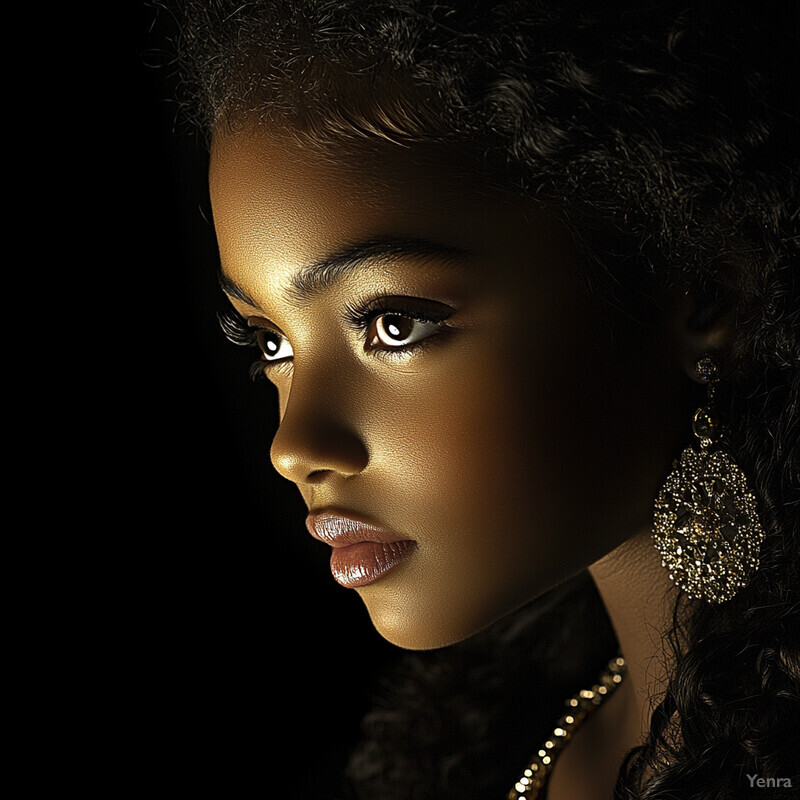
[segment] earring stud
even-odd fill
[[[759,567],[759,551],[765,535],[758,517],[755,497],[749,488],[745,475],[721,444],[721,426],[715,410],[715,388],[720,375],[719,363],[711,356],[704,356],[695,366],[697,377],[707,384],[707,401],[705,406],[697,410],[693,419],[693,433],[699,440],[699,451],[689,446],[675,462],[655,501],[653,541],[662,558],[662,563],[677,586],[690,596],[714,603],[727,601],[749,582]]]

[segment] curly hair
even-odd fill
[[[734,307],[738,314],[733,370],[718,393],[731,453],[754,484],[766,533],[759,573],[729,602],[710,606],[679,596],[669,643],[675,664],[644,743],[628,753],[617,780],[616,799],[735,798],[750,785],[745,776],[795,777],[794,788],[770,797],[795,796],[800,760],[800,451],[797,444],[800,389],[800,116],[794,81],[800,72],[800,34],[790,3],[680,2],[596,4],[574,0],[472,0],[468,2],[289,0],[177,0],[169,5],[181,22],[175,42],[184,113],[207,134],[253,115],[285,125],[309,143],[328,148],[346,142],[443,143],[469,154],[483,178],[508,191],[528,196],[562,216],[622,304],[630,287],[645,280],[690,287],[716,315]],[[410,655],[365,724],[366,739],[350,762],[352,790],[357,798],[484,798],[504,789],[530,747],[558,711],[547,698],[589,678],[614,647],[614,636],[586,573],[470,641],[437,653]],[[440,697],[435,722],[426,699]]]

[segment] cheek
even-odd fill
[[[466,637],[580,569],[583,547],[566,547],[554,530],[559,507],[546,487],[543,464],[535,446],[538,428],[522,393],[519,364],[515,370],[490,347],[483,353],[474,348],[461,359],[441,358],[431,381],[405,381],[404,391],[392,390],[391,427],[384,426],[374,440],[373,487],[381,486],[381,506],[392,522],[420,544],[414,565],[386,581],[360,591],[379,630],[391,640],[406,646],[437,646]],[[580,538],[586,529],[577,529]]]
[[[469,635],[596,561],[648,523],[651,501],[672,449],[664,440],[671,404],[662,381],[642,370],[659,348],[645,342],[632,353],[613,348],[598,326],[592,337],[583,329],[561,330],[556,347],[545,337],[539,346],[515,346],[520,337],[508,337],[426,358],[424,373],[407,375],[380,394],[393,400],[374,420],[374,487],[392,521],[420,543],[416,565],[401,575],[403,579],[367,588],[362,593],[376,624],[388,638],[406,646],[437,646]]]
[[[464,343],[421,358],[419,372],[399,377],[394,385],[384,387],[379,395],[392,400],[373,421],[374,467],[391,485],[390,495],[403,497],[411,533],[434,538],[436,547],[446,550],[468,543],[478,561],[491,554],[489,565],[514,558],[515,550],[540,551],[544,532],[563,533],[564,503],[575,501],[575,465],[561,454],[575,452],[585,440],[585,433],[576,417],[574,388],[549,379],[550,366],[545,354],[532,347],[516,347],[520,338],[514,330],[506,332],[497,327],[496,335],[468,337]],[[572,533],[573,541],[581,536],[585,526]]]

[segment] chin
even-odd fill
[[[400,597],[388,598],[384,596],[379,599],[366,590],[358,589],[359,593],[366,606],[372,622],[377,632],[390,643],[403,649],[419,651],[443,648],[465,640],[485,629],[505,614],[481,616],[477,618],[472,616],[466,618],[458,614],[442,615],[440,608],[432,609],[402,602]]]
[[[450,629],[444,629],[428,625],[422,627],[411,624],[407,621],[397,620],[390,620],[388,625],[385,620],[372,618],[376,631],[389,643],[406,650],[417,651],[435,650],[449,646],[465,640],[481,629],[456,631]]]

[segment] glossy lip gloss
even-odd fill
[[[392,532],[343,514],[334,512],[310,513],[306,520],[307,527],[312,536],[332,546],[330,565],[334,579],[341,585],[348,588],[367,586],[381,577],[403,561],[416,549],[416,542],[402,538]]]

